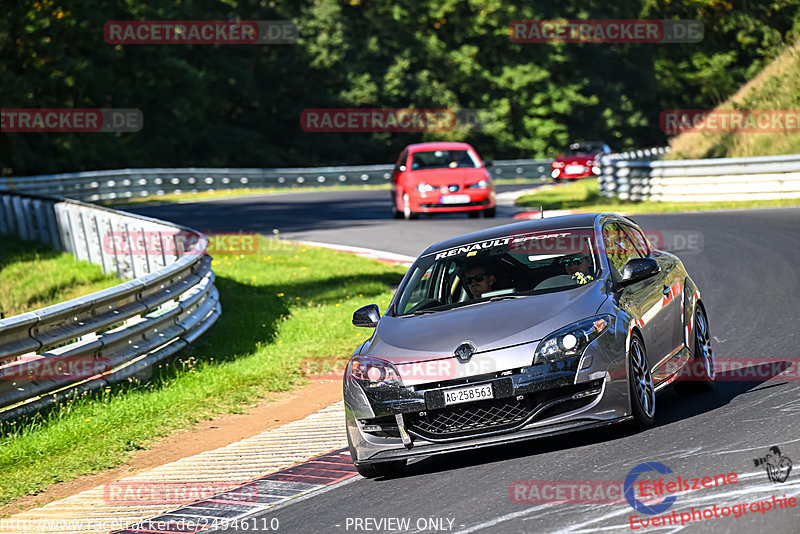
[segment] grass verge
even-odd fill
[[[305,383],[304,369],[342,368],[354,349],[371,334],[371,330],[355,328],[350,321],[356,307],[375,302],[384,309],[406,269],[344,253],[282,243],[260,237],[257,255],[216,256],[213,267],[224,313],[209,332],[177,359],[156,369],[148,382],[130,382],[74,399],[40,415],[0,425],[0,503],[6,504],[19,497],[43,491],[48,485],[122,464],[135,449],[147,448],[155,439],[221,414],[244,412],[253,401],[270,396],[271,392],[291,390]]]
[[[537,207],[542,206],[544,210],[580,210],[588,212],[647,213],[679,212],[724,209],[799,206],[800,199],[756,200],[749,201],[693,202],[626,201],[602,196],[599,191],[599,185],[596,179],[590,178],[567,184],[542,188],[535,193],[521,196],[516,201],[516,206],[527,207]]]
[[[104,275],[100,266],[92,264],[87,261],[80,261],[68,253],[54,251],[46,244],[33,241],[24,241],[15,236],[2,235],[3,245],[0,249],[0,312],[6,317],[26,312],[81,296],[118,284],[120,280],[111,275]]]

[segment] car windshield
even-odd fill
[[[543,232],[517,234],[463,245],[421,257],[413,267],[405,284],[399,289],[393,313],[398,316],[437,312],[479,303],[574,289],[597,280],[600,269],[593,229],[571,229]]]
[[[603,145],[602,143],[575,143],[570,146],[569,154],[573,156],[588,155],[592,155],[604,152]]]
[[[412,159],[411,170],[418,170],[444,168],[476,168],[480,167],[477,159],[469,150],[437,150],[432,151],[417,152],[413,154]]]

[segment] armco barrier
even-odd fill
[[[606,157],[601,159],[600,191],[604,196],[632,200],[648,200],[682,202],[762,200],[769,199],[800,198],[800,155],[786,155],[743,158],[731,158],[661,161],[631,161],[617,160]]]
[[[671,150],[667,145],[666,147],[657,147],[633,150],[619,153],[615,153],[604,156],[608,161],[617,160],[624,160],[647,161],[660,159]]]
[[[35,195],[57,195],[92,202],[107,200],[148,197],[174,193],[192,193],[220,189],[237,189],[358,184],[380,184],[389,183],[394,165],[355,166],[300,168],[247,168],[237,169],[215,168],[131,169],[97,171],[24,177],[16,177],[0,180],[0,192],[17,192]],[[495,178],[508,179],[512,178],[545,179],[549,177],[552,159],[497,160],[489,169]]]
[[[48,242],[56,249],[69,251],[79,258],[101,265],[104,271],[129,280],[110,288],[65,302],[0,320],[0,420],[12,418],[62,399],[67,395],[98,388],[148,372],[149,367],[187,346],[215,322],[221,311],[210,258],[205,252],[208,239],[194,230],[73,200],[0,193],[0,233]],[[150,240],[147,246],[139,246],[146,235]]]

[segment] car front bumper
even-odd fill
[[[537,365],[476,377],[457,383],[436,384],[432,387],[395,388],[391,390],[367,393],[356,381],[344,380],[347,431],[353,459],[358,464],[410,458],[494,445],[601,426],[627,420],[630,414],[629,391],[625,357],[604,361],[604,371],[597,371],[596,365],[576,373],[579,358],[549,365],[547,369]],[[492,384],[494,398],[490,400],[445,406],[443,391],[448,388]]]
[[[473,211],[478,211],[492,208],[496,206],[494,191],[486,189],[473,191],[463,190],[458,193],[444,195],[437,193],[429,193],[424,195],[415,191],[411,197],[412,211],[423,213],[439,213]],[[454,197],[459,196],[469,197],[466,202],[453,203],[441,202],[445,199]]]
[[[583,170],[579,172],[566,172],[565,169],[560,169],[553,167],[551,170],[551,178],[559,180],[571,180],[589,177],[595,177],[599,175],[600,171],[599,166],[584,166]]]

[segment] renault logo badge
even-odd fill
[[[469,341],[465,341],[455,349],[454,354],[460,363],[468,363],[476,350],[475,346]]]

